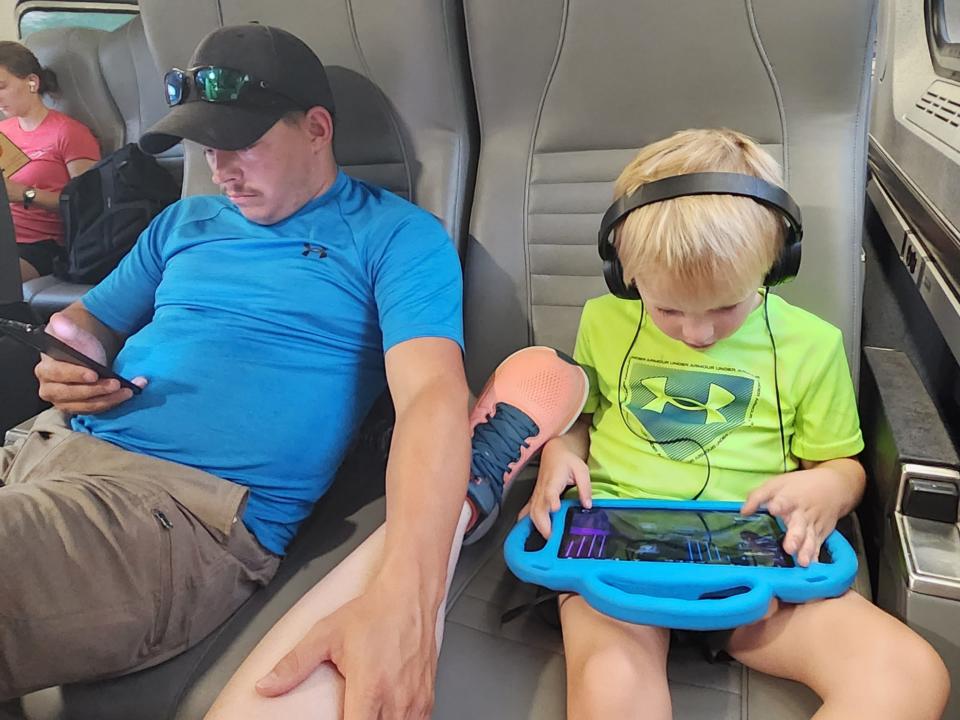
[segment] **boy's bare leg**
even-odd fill
[[[262,697],[254,690],[255,683],[270,671],[279,660],[295,646],[315,623],[362,593],[378,565],[383,549],[386,526],[382,526],[301,598],[277,623],[258,644],[229,681],[206,716],[206,720],[264,720],[271,718],[322,720],[339,720],[342,716],[344,684],[343,678],[331,663],[324,663],[301,685],[285,695],[273,698]],[[459,555],[461,541],[471,513],[466,503],[461,513],[446,573],[448,591]],[[442,635],[444,614],[441,610],[437,619],[437,647],[439,651]]]
[[[735,630],[727,651],[747,667],[806,684],[823,699],[824,704],[815,716],[815,720],[939,720],[947,701],[950,681],[942,660],[928,643],[907,627],[851,590],[840,598],[782,607],[766,620]]]
[[[620,719],[671,720],[672,711],[666,672],[666,662],[669,643],[669,630],[626,623],[601,614],[589,606],[579,595],[566,595],[561,598],[560,605],[567,673],[567,716],[570,720],[603,719],[616,718]]]

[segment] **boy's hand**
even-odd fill
[[[522,518],[529,514],[534,525],[544,538],[549,538],[551,531],[550,513],[560,508],[561,496],[567,487],[574,485],[578,488],[580,501],[584,508],[590,508],[592,504],[589,470],[584,460],[568,449],[561,443],[551,441],[544,448],[541,454],[541,462],[536,484],[531,498],[521,511],[518,517]]]
[[[787,531],[783,544],[784,550],[794,556],[802,567],[808,566],[818,558],[821,544],[835,527],[837,522],[848,510],[848,491],[843,474],[832,468],[821,465],[811,469],[792,472],[775,476],[750,493],[740,510],[743,515],[753,514],[763,505],[771,515],[782,519],[786,525]]]

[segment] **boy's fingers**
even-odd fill
[[[551,523],[549,514],[542,505],[536,504],[531,508],[530,518],[537,529],[544,538],[549,538],[551,531]]]
[[[806,520],[800,515],[795,513],[791,517],[787,524],[787,533],[783,543],[784,550],[791,554],[799,556],[799,552],[807,535],[808,527]]]
[[[580,503],[583,507],[588,509],[592,507],[592,493],[589,472],[587,466],[576,466],[573,470],[575,484],[578,490]]]
[[[802,567],[806,567],[810,565],[817,556],[819,548],[819,543],[815,532],[811,529],[807,534],[799,554],[800,563]]]
[[[740,515],[750,515],[756,512],[763,504],[768,502],[774,496],[776,489],[772,484],[768,482],[752,491],[747,497],[740,510]]]

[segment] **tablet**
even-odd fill
[[[141,393],[143,389],[117,374],[111,369],[101,364],[66,344],[54,336],[45,332],[45,326],[28,324],[0,318],[0,333],[8,336],[40,352],[48,355],[56,360],[83,366],[93,370],[101,378],[117,379],[123,388],[129,389],[136,395]]]
[[[766,513],[759,513],[748,516],[718,510],[675,510],[659,508],[599,508],[587,509],[577,506],[567,509],[558,557],[574,559],[608,559],[612,560],[776,567],[795,567],[793,559],[781,546],[786,533],[776,520]]]
[[[797,603],[841,595],[850,587],[857,573],[857,557],[849,544],[836,530],[828,536],[819,560],[804,569],[781,547],[786,530],[779,520],[762,511],[746,517],[739,514],[740,503],[727,502],[628,500],[595,500],[591,509],[584,509],[576,500],[565,500],[552,516],[554,532],[545,542],[528,518],[522,519],[508,536],[504,548],[506,563],[518,578],[556,590],[578,593],[598,611],[628,622],[689,630],[716,630],[732,628],[761,620],[774,597],[784,602]]]

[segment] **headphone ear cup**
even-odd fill
[[[764,285],[770,287],[785,283],[795,278],[799,271],[802,257],[802,246],[800,241],[791,240],[786,245],[764,279]]]
[[[636,300],[640,300],[640,295],[633,285],[628,285],[624,282],[623,273],[623,268],[615,249],[611,245],[610,249],[611,253],[610,258],[603,261],[603,273],[608,288],[612,294],[621,299]]]

